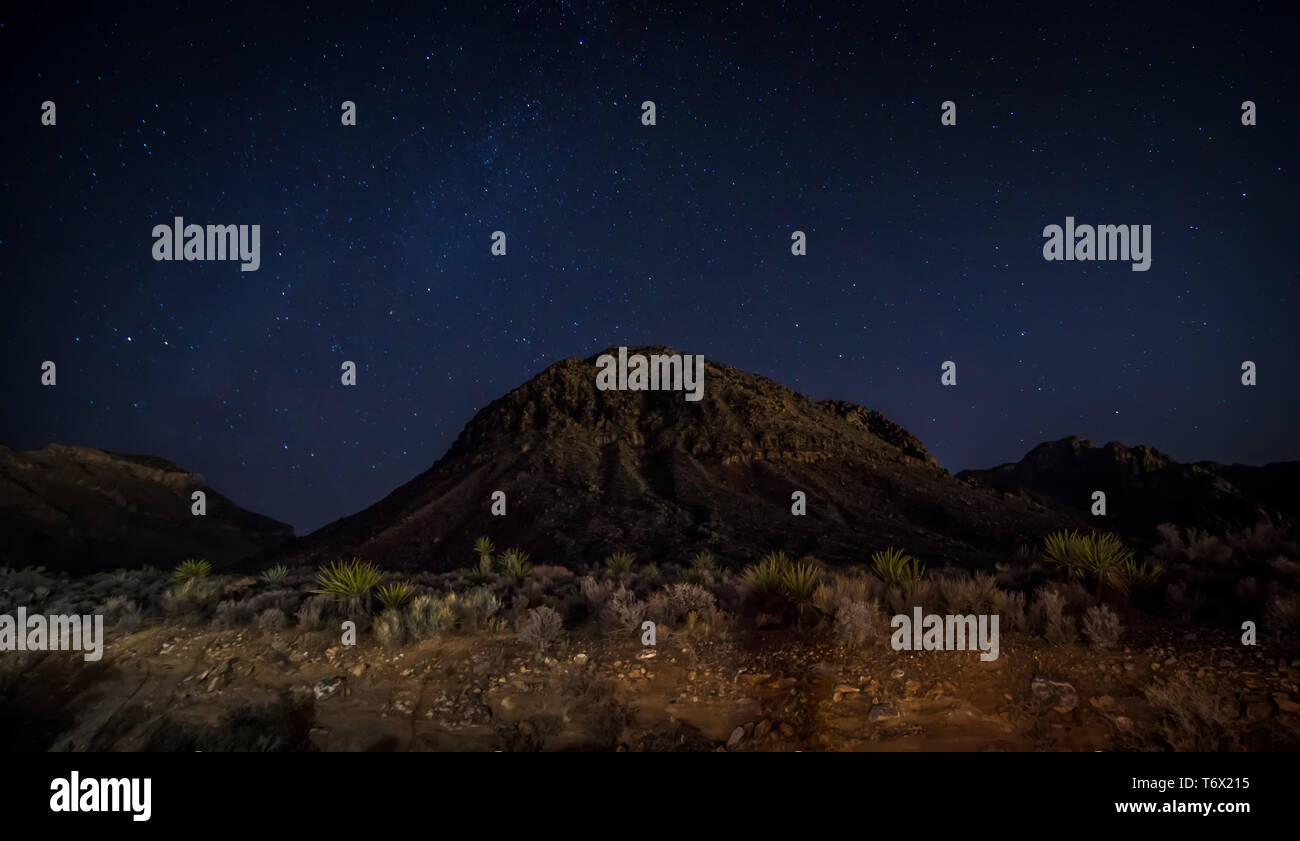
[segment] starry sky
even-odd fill
[[[1,180],[0,442],[26,450],[51,441],[162,456],[198,473],[242,505],[308,531],[372,503],[434,463],[476,411],[559,360],[617,345],[664,344],[770,377],[813,397],[848,399],[881,411],[916,434],[950,471],[1016,461],[1038,442],[1069,436],[1154,446],[1179,459],[1255,463],[1299,458],[1297,363],[1295,24],[1278,6],[1098,3],[1009,9],[1005,4],[843,6],[682,4],[616,3],[417,4],[395,12],[378,3],[151,6],[0,10],[5,118]],[[261,270],[241,273],[237,262],[154,262],[151,229],[179,215],[196,224],[261,224]],[[1153,266],[1043,261],[1043,227],[1071,215],[1081,224],[1151,224]],[[958,363],[958,386],[939,385],[942,361]],[[57,362],[57,386],[40,386],[41,361]],[[1257,363],[1259,385],[1241,386],[1241,361]],[[344,359],[358,363],[357,387],[339,383]],[[1241,101],[1257,103],[1258,126],[1241,126]],[[507,256],[491,256],[491,231],[507,232]],[[808,234],[807,256],[789,253],[793,230]],[[942,101],[957,103],[957,126],[940,125]],[[56,102],[57,126],[40,125],[42,101]],[[342,101],[356,102],[357,126],[340,125]],[[656,102],[657,126],[641,125],[642,101]]]

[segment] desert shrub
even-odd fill
[[[753,596],[760,600],[765,600],[782,594],[785,577],[792,564],[787,554],[779,550],[767,554],[758,563],[749,565],[742,573],[742,579],[746,587]]]
[[[663,583],[664,575],[656,563],[649,563],[642,568],[638,576],[638,584],[648,588],[657,587]]]
[[[886,626],[885,618],[880,613],[878,604],[874,601],[866,602],[844,599],[836,610],[834,627],[837,644],[847,648],[858,648],[881,639],[885,632]]]
[[[1065,612],[1066,600],[1054,589],[1043,587],[1038,590],[1031,611],[1033,615],[1036,629],[1048,642],[1058,645],[1072,644],[1077,638],[1075,620]]]
[[[271,632],[281,630],[287,626],[287,618],[283,610],[276,608],[269,608],[257,615],[256,624],[258,629],[264,632]]]
[[[1187,584],[1183,582],[1172,582],[1165,587],[1164,600],[1166,610],[1183,622],[1190,622],[1192,618],[1205,604],[1205,595],[1197,590],[1189,592]]]
[[[277,564],[264,571],[261,575],[261,580],[273,586],[279,587],[284,585],[287,580],[289,571],[285,565],[281,564]]]
[[[281,610],[287,615],[296,612],[301,600],[301,594],[293,590],[281,589],[255,595],[248,600],[248,607],[251,612],[256,615],[273,608]]]
[[[405,640],[405,632],[401,611],[395,608],[386,608],[374,619],[373,631],[378,642],[386,648],[393,648],[401,646]]]
[[[646,606],[645,602],[638,600],[633,592],[625,587],[620,586],[610,597],[603,609],[601,616],[604,623],[609,629],[617,631],[639,629],[645,615]]]
[[[379,584],[382,578],[382,573],[377,566],[369,562],[363,562],[357,557],[348,562],[334,562],[318,570],[316,579],[317,587],[312,593],[333,596],[347,607],[350,612],[360,611],[365,605],[371,590]]]
[[[996,585],[995,577],[986,573],[980,572],[972,576],[962,575],[948,577],[940,580],[938,584],[947,612],[953,614],[982,614],[991,606]]]
[[[710,616],[716,609],[716,600],[712,593],[700,586],[687,583],[679,583],[671,586],[664,592],[658,595],[663,596],[663,605],[656,621],[675,627],[684,622],[691,613],[695,613],[698,618]],[[646,610],[654,618],[656,611]]]
[[[447,599],[463,632],[473,633],[483,629],[490,630],[489,623],[502,607],[498,597],[485,587],[476,587],[460,598],[451,593]]]
[[[872,556],[873,570],[886,584],[893,586],[900,586],[920,579],[924,576],[925,568],[917,559],[906,554],[900,549],[890,546],[887,550],[874,552]]]
[[[223,629],[243,626],[252,622],[256,615],[249,607],[247,600],[224,600],[217,604],[212,623],[214,628]]]
[[[937,612],[941,604],[941,595],[935,581],[927,578],[908,578],[901,585],[888,587],[887,594],[890,605],[895,614],[910,613],[914,607],[920,607],[927,612]]]
[[[100,611],[104,616],[105,623],[119,631],[131,631],[138,627],[142,624],[144,617],[143,611],[136,602],[121,596],[112,596],[107,599]]]
[[[299,624],[304,630],[313,631],[321,630],[325,627],[327,612],[333,598],[325,595],[316,595],[307,599],[298,610],[296,614]]]
[[[386,584],[377,591],[377,599],[385,610],[399,610],[411,598],[412,591],[408,583],[401,582]]]
[[[604,561],[605,566],[609,574],[615,578],[620,579],[626,576],[631,570],[634,563],[634,557],[629,553],[622,551],[617,551],[607,556]]]
[[[1157,721],[1153,734],[1155,740],[1169,750],[1180,752],[1216,752],[1236,750],[1241,747],[1240,736],[1241,725],[1237,718],[1236,704],[1232,699],[1185,674],[1181,674],[1163,683],[1154,683],[1144,688],[1144,695]]]
[[[188,579],[183,583],[167,589],[162,595],[161,606],[165,614],[172,617],[191,619],[202,615],[211,606],[215,605],[221,590],[219,583],[207,578],[198,577]]]
[[[529,609],[519,621],[517,627],[521,640],[539,651],[543,650],[561,635],[563,628],[563,620],[558,612],[546,606]]]
[[[579,583],[581,594],[586,604],[588,616],[599,616],[610,598],[614,590],[613,582],[606,580],[599,580],[589,575],[582,578]]]
[[[1104,604],[1089,608],[1085,613],[1083,619],[1083,633],[1085,637],[1095,649],[1104,650],[1114,648],[1118,643],[1122,630],[1118,616]]]
[[[205,560],[191,558],[183,561],[173,571],[172,578],[173,584],[183,585],[196,580],[206,579],[211,571],[211,564]]]
[[[405,625],[415,640],[429,639],[439,633],[454,621],[453,611],[445,599],[429,594],[422,594],[413,598],[406,607]]]
[[[1270,595],[1265,604],[1264,621],[1264,626],[1266,630],[1274,634],[1281,635],[1297,627],[1300,623],[1300,597],[1293,593],[1278,592]]]
[[[1019,592],[1010,592],[995,588],[992,595],[991,612],[999,616],[999,630],[1014,631],[1024,630],[1027,626],[1026,607],[1026,599],[1024,594]]]

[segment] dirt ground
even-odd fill
[[[9,652],[0,658],[0,733],[11,750],[96,751],[180,750],[471,751],[567,750],[896,751],[1095,751],[1161,749],[1294,750],[1300,742],[1300,659],[1274,646],[1246,647],[1234,636],[1197,629],[1138,634],[1127,649],[1096,653],[1083,645],[1053,646],[1036,637],[1004,634],[999,660],[981,663],[976,652],[895,652],[885,642],[856,652],[837,648],[815,631],[734,629],[722,634],[668,633],[648,648],[633,634],[610,637],[571,631],[544,653],[531,650],[512,634],[447,635],[398,650],[386,650],[364,636],[356,646],[342,646],[336,633],[188,627],[168,621],[109,638],[102,661],[91,663],[75,652]],[[1150,700],[1144,690],[1173,684],[1175,702]]]

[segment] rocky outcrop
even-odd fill
[[[774,548],[833,561],[863,561],[876,549],[898,544],[932,562],[999,557],[1020,542],[1034,542],[1051,528],[1076,522],[1026,498],[1012,498],[958,481],[935,462],[917,438],[876,412],[842,401],[815,402],[771,380],[710,361],[706,366],[703,400],[687,402],[680,391],[599,391],[595,357],[559,361],[527,383],[482,409],[437,464],[375,505],[309,535],[295,550],[299,560],[314,562],[356,554],[392,566],[444,569],[472,562],[471,543],[484,534],[501,546],[520,545],[542,564],[597,560],[619,548],[647,560],[684,562],[692,552],[708,548],[719,556],[747,562]],[[497,490],[506,492],[507,516],[490,515],[490,496]],[[807,516],[791,514],[793,492],[807,494]],[[655,346],[629,353],[674,353]]]

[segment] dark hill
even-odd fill
[[[445,569],[471,563],[473,539],[486,534],[501,548],[518,544],[539,563],[592,561],[621,548],[646,561],[685,561],[691,553],[706,548],[734,561],[751,560],[772,549],[814,554],[828,561],[862,561],[874,550],[897,544],[929,561],[967,562],[1003,553],[1022,542],[1034,542],[1053,527],[1082,523],[1022,497],[1012,498],[960,481],[937,465],[918,439],[877,413],[843,401],[816,402],[768,379],[708,361],[702,401],[689,403],[680,392],[599,391],[595,386],[596,358],[562,360],[476,414],[447,453],[431,468],[368,509],[326,526],[301,541],[294,554],[312,563],[355,554],[391,567]],[[498,489],[508,494],[508,517],[490,516],[490,495]],[[791,494],[798,489],[807,493],[808,514],[791,515]],[[668,348],[642,348],[628,353],[673,353]]]

